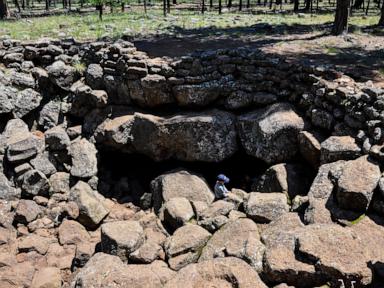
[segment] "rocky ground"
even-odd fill
[[[201,52],[178,58],[150,58],[126,41],[82,43],[67,39],[62,41],[44,41],[29,43],[7,40],[0,43],[0,177],[0,287],[343,287],[382,287],[384,280],[384,180],[382,176],[384,91],[370,82],[359,83],[337,71],[318,66],[306,66],[290,63],[281,58],[253,49],[228,49]],[[182,164],[219,165],[244,153],[256,166],[267,165],[267,169],[249,181],[250,189],[234,187],[226,200],[214,200],[211,183],[205,179],[206,175],[185,170]],[[162,172],[143,183],[124,173],[126,165],[138,170],[143,164],[137,161],[125,163],[122,167],[104,166],[105,159],[112,150],[117,156],[109,161],[119,166],[119,157],[126,155],[143,155],[155,164],[173,160],[180,166]],[[143,167],[149,174],[154,173],[152,166]]]

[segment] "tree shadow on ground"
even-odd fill
[[[364,82],[370,80],[384,84],[384,75],[383,71],[384,63],[384,50],[383,48],[375,50],[365,50],[363,47],[349,48],[335,48],[331,51],[325,51],[315,50],[304,52],[286,51],[284,54],[288,59],[305,62],[314,63],[317,65],[325,65],[330,66],[336,70],[342,72],[360,82]]]
[[[300,39],[305,40],[312,40],[324,36],[329,30],[329,24],[303,25],[299,24],[291,25],[284,24],[276,25],[271,25],[267,23],[260,23],[247,27],[237,27],[223,28],[209,27],[197,29],[185,29],[181,27],[173,27],[164,34],[159,35],[155,38],[146,38],[135,40],[134,43],[138,49],[146,52],[153,57],[159,57],[163,56],[176,57],[184,56],[197,50],[212,50],[226,48],[234,48],[247,46],[255,48],[259,48],[274,44],[282,41],[287,42]],[[324,34],[317,31],[326,31]],[[170,33],[176,36],[169,36]]]
[[[155,38],[142,39],[134,41],[137,48],[148,53],[152,57],[160,57],[164,56],[175,57],[183,56],[198,50],[213,50],[226,48],[233,49],[241,47],[259,48],[266,52],[279,54],[285,57],[290,61],[315,65],[327,65],[350,76],[358,81],[366,81],[371,80],[384,84],[384,51],[380,46],[376,49],[367,49],[361,45],[354,46],[353,39],[356,35],[341,38],[339,43],[336,37],[336,45],[327,42],[327,38],[330,34],[332,23],[309,25],[298,24],[292,25],[283,24],[279,25],[271,25],[267,23],[259,23],[249,27],[242,27],[220,28],[212,27],[197,29],[184,29],[180,27],[173,27],[170,31],[174,36],[167,34],[160,35]],[[344,48],[338,45],[342,42],[351,44]],[[359,30],[358,26],[351,26],[350,31]],[[288,45],[285,49],[281,48],[281,44]],[[317,44],[318,39],[322,45]],[[328,44],[332,47],[327,49]],[[310,44],[305,48],[307,43]]]

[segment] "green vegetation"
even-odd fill
[[[363,214],[361,215],[357,218],[354,220],[350,221],[351,225],[353,225],[357,224],[363,219],[365,219],[363,218],[367,215]]]
[[[73,66],[80,75],[81,75],[85,72],[86,68],[87,67],[85,63],[79,62],[77,62],[73,64]]]
[[[231,34],[231,36],[240,37],[242,32],[241,28],[245,29],[259,23],[267,23],[273,26],[284,25],[293,28],[297,25],[305,26],[315,32],[323,30],[315,27],[322,24],[333,22],[333,13],[309,16],[302,18],[295,14],[246,14],[226,13],[219,15],[215,12],[207,12],[201,15],[198,11],[180,10],[175,10],[164,19],[160,8],[151,8],[146,16],[141,7],[137,7],[132,10],[122,13],[104,14],[103,21],[100,21],[97,13],[82,15],[75,14],[71,15],[54,16],[38,18],[22,19],[18,21],[6,21],[1,23],[0,30],[0,36],[8,35],[14,39],[31,40],[47,37],[52,38],[73,37],[79,40],[93,40],[105,36],[110,36],[115,38],[123,36],[141,37],[159,34],[164,34],[178,36],[183,33],[179,29],[187,30],[192,29],[212,28],[203,32],[209,35],[220,35]],[[367,17],[355,16],[350,18],[350,24],[357,27],[356,31],[360,31],[360,28],[377,23],[379,16],[371,16]],[[262,36],[266,33],[265,29],[255,28],[254,35]],[[282,34],[290,34],[285,29]],[[217,31],[214,29],[222,29]]]

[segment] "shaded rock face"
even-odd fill
[[[342,279],[347,287],[380,286],[384,281],[384,223],[383,130],[382,123],[384,91],[365,83],[355,83],[351,78],[320,69],[289,64],[282,59],[251,49],[241,49],[197,52],[179,59],[150,58],[127,41],[78,43],[70,39],[23,44],[8,39],[0,42],[0,287],[328,287],[339,287]],[[230,191],[225,199],[216,199],[213,192],[216,176],[222,172],[233,180],[226,185]],[[70,63],[83,63],[83,69]]]
[[[170,117],[158,117],[146,114],[136,113],[132,116],[128,116],[118,117],[112,120],[108,120],[100,126],[95,138],[98,144],[113,148],[122,148],[131,153],[140,153],[148,156],[157,161],[166,160],[171,158],[186,161],[194,161],[219,162],[233,155],[238,149],[236,137],[235,124],[235,116],[226,112],[216,110],[203,113],[188,113],[177,115]]]
[[[240,117],[238,122],[240,138],[243,145],[247,153],[270,164],[290,160],[298,151],[297,135],[304,127],[304,122],[302,118],[295,113],[292,106],[286,103],[278,103],[270,106],[266,108],[260,109]]]

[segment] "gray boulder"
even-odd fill
[[[253,191],[262,192],[281,192],[286,194],[292,199],[297,195],[305,195],[307,194],[311,184],[311,179],[308,174],[308,169],[305,167],[298,164],[294,164],[280,163],[282,164],[277,164],[269,168],[255,183],[252,188]]]
[[[244,204],[245,211],[248,217],[253,219],[258,222],[269,222],[276,219],[289,211],[289,206],[287,203],[287,196],[282,193],[262,193],[252,192]]]
[[[238,90],[231,93],[225,100],[225,107],[229,109],[238,109],[251,106],[263,106],[275,103],[278,98],[275,94],[264,92],[259,92],[253,93],[247,92],[240,90]]]
[[[21,199],[23,200],[20,200],[16,208],[14,220],[18,223],[24,224],[26,225],[31,222],[38,218],[42,213],[42,209],[37,205],[35,201],[31,200],[27,200]]]
[[[30,170],[29,170],[22,175],[22,182],[21,184],[22,194],[26,194],[24,195],[31,197],[39,195],[40,196],[47,196],[49,191],[49,182],[47,178],[41,171],[34,169]]]
[[[161,161],[169,159],[176,159],[184,161],[192,161],[219,162],[230,157],[237,151],[238,147],[236,138],[235,121],[234,115],[226,112],[215,110],[197,113],[181,113],[177,115],[165,117],[159,117],[154,115],[128,112],[121,116],[116,116],[113,120],[108,119],[99,125],[94,136],[98,145],[114,149],[122,150],[128,153],[138,153],[146,155],[157,161]],[[85,126],[92,126],[95,122],[95,118],[90,118],[86,121]]]
[[[215,110],[204,113],[194,113],[182,114],[167,118],[160,118],[148,115],[140,114],[135,114],[135,121],[132,128],[133,140],[133,145],[136,151],[147,155],[156,160],[163,160],[173,158],[180,160],[187,161],[219,162],[233,155],[237,150],[237,145],[235,127],[235,119],[233,115],[225,112]]]
[[[182,226],[194,217],[194,212],[191,204],[188,199],[181,197],[175,197],[168,200],[164,205],[163,220],[170,228],[176,229]]]
[[[23,53],[7,53],[3,58],[4,63],[7,65],[8,65],[12,63],[22,63],[24,58],[24,57]]]
[[[46,103],[39,112],[39,116],[37,121],[39,126],[40,127],[41,127],[44,131],[52,128],[58,125],[59,124],[61,109],[61,104],[60,99],[53,99]]]
[[[203,228],[197,225],[192,224],[188,224],[178,229],[177,229],[171,237],[168,237],[164,245],[166,253],[168,257],[172,257],[189,252],[199,252],[202,247],[204,246],[211,236],[209,232]]]
[[[325,225],[316,224],[309,226],[296,236],[298,245],[298,250],[302,255],[306,255],[306,259],[310,259],[316,264],[316,269],[324,274],[335,283],[340,283],[337,279],[342,279],[345,281],[355,281],[355,285],[362,286],[368,285],[372,280],[372,272],[367,263],[367,250],[365,246],[354,232],[348,229],[335,224]]]
[[[56,61],[51,65],[47,67],[47,70],[48,76],[52,83],[53,83],[59,87],[64,90],[69,91],[73,83],[74,83],[78,80],[79,76],[75,68],[71,66],[65,64],[64,62],[60,61]]]
[[[178,85],[173,88],[173,93],[177,101],[180,106],[206,106],[214,101],[219,97],[228,93],[228,89],[233,78],[232,76],[225,76],[218,80],[214,80],[205,82],[199,84],[187,85]]]
[[[286,103],[277,103],[265,108],[259,109],[244,115],[241,115],[238,119],[238,129],[241,142],[247,154],[251,155],[268,163],[273,164],[279,162],[284,162],[292,158],[298,152],[298,143],[297,138],[298,134],[304,127],[304,122],[302,118],[296,114],[292,106]]]
[[[89,229],[95,229],[108,214],[110,210],[103,204],[103,197],[95,191],[85,182],[79,181],[76,185],[71,188],[70,195],[70,200],[75,202],[79,209],[79,216],[77,220],[83,225]]]
[[[14,104],[15,108],[13,113],[15,117],[20,118],[24,117],[26,115],[30,112],[39,107],[43,97],[42,96],[41,94],[30,88],[29,88],[19,92],[16,97]]]
[[[84,138],[80,139],[77,139],[72,142],[70,146],[70,153],[72,157],[72,167],[70,172],[72,176],[80,178],[90,178],[93,176],[97,175],[97,150],[94,145]]]
[[[137,263],[148,264],[154,262],[155,260],[160,258],[163,252],[163,250],[161,246],[157,243],[153,241],[149,241],[147,240],[144,244],[139,247],[139,248],[129,255],[129,260],[132,262]]]
[[[32,158],[34,158],[43,147],[43,140],[33,135],[29,135],[29,137],[25,138],[24,139],[11,144],[8,146],[6,154],[7,160],[12,163],[19,163],[24,162]],[[24,137],[26,136],[25,134]]]
[[[361,152],[360,148],[355,141],[355,139],[349,136],[332,136],[321,143],[321,153],[320,160],[322,164],[327,163],[334,162],[340,160],[351,160],[355,159],[360,156]]]
[[[286,213],[266,226],[261,235],[261,239],[266,246],[266,250],[264,260],[264,272],[265,277],[269,282],[276,283],[287,283],[296,287],[316,287],[325,283],[322,275],[316,271],[315,267],[309,262],[300,257],[296,253],[296,240],[295,236],[301,232],[305,226],[301,221],[299,215],[296,213]]]
[[[139,222],[135,221],[118,221],[106,223],[101,226],[101,245],[102,251],[109,254],[118,256],[122,261],[127,262],[130,254],[140,247],[144,241],[144,232],[142,227]]]
[[[50,192],[51,194],[58,193],[62,193],[62,194],[71,192],[70,191],[70,174],[63,172],[58,172],[50,176],[49,180],[50,186]]]
[[[3,114],[12,112],[14,108],[14,106],[18,91],[17,89],[10,86],[5,86],[1,84],[0,85],[0,114]]]
[[[72,114],[78,117],[84,117],[87,113],[93,109],[98,108],[102,108],[106,106],[108,101],[108,97],[107,93],[103,90],[92,90],[89,86],[85,85],[79,85],[75,90],[75,97],[72,103],[71,110]]]
[[[234,220],[230,221],[226,224],[211,237],[203,249],[199,261],[200,262],[219,257],[232,256],[240,258],[247,262],[258,272],[262,271],[263,256],[265,251],[265,247],[261,242],[257,225],[250,219],[244,218]]]
[[[341,208],[358,211],[365,212],[370,204],[374,191],[379,181],[381,174],[379,166],[369,160],[368,156],[364,156],[355,160],[347,161],[343,167],[340,176],[337,180],[337,192],[336,194],[338,203]]]
[[[243,260],[233,257],[229,257],[225,258],[221,258],[213,259],[189,265],[180,270],[177,275],[168,281],[164,287],[166,288],[181,287],[187,288],[200,287],[227,287],[250,288],[265,288],[267,287],[262,281],[256,271]]]
[[[167,255],[169,259],[168,262],[172,270],[179,270],[189,264],[197,261],[200,255],[201,250],[211,236],[209,232],[197,225],[187,224],[187,225],[176,230],[174,234],[170,237],[169,237],[165,243],[165,250]]]
[[[129,287],[141,287],[145,288],[158,287],[162,287],[168,280],[174,276],[174,272],[169,269],[163,261],[156,261],[149,265],[125,265],[118,257],[102,253],[97,253],[89,260],[85,266],[76,276],[73,280],[70,287],[75,288],[81,288],[92,287],[97,288],[108,287],[113,283],[114,287],[118,288]]]
[[[41,171],[44,175],[48,177],[53,174],[57,171],[55,167],[51,162],[49,159],[49,155],[46,153],[39,153],[35,158],[30,161],[31,165],[37,170]]]
[[[69,137],[65,130],[61,127],[57,126],[50,129],[45,132],[45,143],[48,150],[56,151],[63,150],[67,150],[67,152],[70,148],[71,142]]]
[[[154,207],[155,211],[159,210],[164,202],[167,202],[171,199],[177,197],[183,197],[191,201],[203,201],[207,203],[211,203],[214,199],[214,196],[210,189],[205,180],[194,174],[190,173],[186,171],[180,171],[176,172],[171,172],[160,176],[154,179],[151,183],[151,189],[153,197]]]
[[[103,89],[103,68],[98,64],[90,64],[87,69],[85,75],[85,80],[87,85],[96,90],[101,89]]]
[[[300,152],[300,153],[309,164],[316,169],[320,164],[320,154],[322,138],[321,136],[315,133],[312,133],[308,131],[301,131],[298,135],[299,148]]]
[[[139,89],[131,89],[131,93],[130,95],[132,100],[140,105],[144,107],[153,107],[161,105],[170,104],[175,101],[171,94],[165,77],[160,75],[155,74],[151,74],[146,76],[140,80],[140,87],[136,87]]]
[[[5,146],[4,148],[14,143],[18,142],[27,138],[30,136],[29,130],[27,125],[23,120],[19,119],[12,119],[7,122],[7,123],[4,129],[2,136]],[[5,152],[0,152],[1,155]]]
[[[0,173],[0,199],[9,201],[18,199],[20,197],[20,193],[7,178],[1,171]]]

